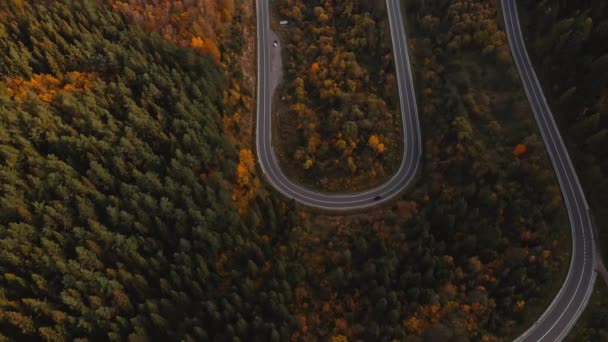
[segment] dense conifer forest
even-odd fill
[[[239,153],[223,135],[220,108],[225,79],[211,56],[171,44],[132,25],[109,8],[91,1],[57,2],[5,2],[0,7],[0,44],[7,53],[0,54],[0,123],[0,337],[18,340],[70,340],[80,338],[99,340],[205,340],[212,337],[230,340],[249,331],[261,341],[286,339],[292,323],[284,303],[289,297],[289,287],[280,276],[269,275],[265,265],[273,258],[264,229],[289,231],[291,208],[269,196],[254,206],[249,218],[241,218],[231,200],[231,187],[235,181]]]

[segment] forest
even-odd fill
[[[294,224],[292,206],[271,196],[251,200],[253,207],[242,217],[232,200],[233,185],[238,183],[239,152],[224,134],[221,107],[227,81],[212,53],[199,53],[194,49],[180,47],[156,34],[150,34],[95,1],[55,2],[27,2],[13,1],[0,3],[0,43],[7,53],[0,55],[0,119],[0,339],[22,340],[192,340],[231,340],[248,332],[262,341],[285,340],[292,325],[285,304],[289,294],[284,277],[269,274],[268,266],[274,259],[267,234],[286,233]]]
[[[222,93],[221,109],[223,130],[226,139],[230,140],[239,150],[239,163],[237,167],[237,181],[232,188],[232,198],[241,214],[247,213],[249,202],[261,191],[259,179],[255,176],[255,161],[251,150],[252,130],[251,117],[253,106],[253,90],[255,66],[251,27],[254,23],[253,10],[253,3],[245,1],[235,4],[234,0],[191,0],[176,2],[163,2],[144,0],[130,1],[108,0],[113,9],[117,12],[125,15],[133,22],[137,23],[147,31],[158,33],[163,39],[184,47],[188,47],[200,53],[211,55],[223,71],[227,82]]]
[[[492,0],[405,1],[425,137],[422,176],[415,186],[392,204],[365,212],[336,216],[309,210],[276,195],[259,180],[251,147],[251,64],[255,64],[252,1],[234,2],[233,15],[206,19],[206,9],[194,1],[183,1],[178,9],[159,1],[80,1],[52,2],[12,0],[0,3],[0,43],[8,53],[0,55],[0,340],[73,340],[298,341],[327,340],[490,341],[507,340],[523,331],[558,290],[569,262],[569,232],[559,189],[508,52],[504,33],[499,29],[497,4]],[[214,8],[230,8],[231,2],[218,0]]]
[[[323,1],[282,0],[272,2],[275,15],[291,23],[280,30],[284,56],[284,86],[278,90],[277,96],[282,101],[275,101],[281,116],[280,135],[284,169],[299,181],[311,186],[332,191],[358,190],[378,185],[394,173],[402,158],[401,119],[398,107],[397,86],[387,12],[384,1]]]
[[[519,2],[526,35],[529,40],[531,54],[548,98],[560,125],[561,131],[570,151],[595,219],[603,256],[605,261],[608,249],[608,44],[608,4],[604,1],[547,1],[541,2],[526,0]],[[593,333],[586,336],[586,340],[607,340],[608,311],[603,307],[598,306],[591,324]],[[602,294],[606,295],[605,285]]]

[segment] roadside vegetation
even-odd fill
[[[283,168],[297,181],[326,191],[349,191],[366,189],[378,185],[394,173],[401,160],[401,117],[398,108],[398,97],[387,12],[384,1],[301,1],[280,0],[272,2],[275,16],[290,23],[279,30],[282,40],[285,73],[282,87],[278,91],[276,104],[279,111],[279,138],[275,145],[281,152]]]
[[[578,342],[583,341],[596,342],[594,341],[603,342],[608,341],[608,312],[606,309],[608,306],[608,288],[604,279],[599,275],[597,280],[593,294],[585,311],[565,341]]]
[[[600,253],[606,263],[608,255],[608,44],[608,5],[602,1],[548,1],[540,2],[529,0],[518,1],[525,35],[528,39],[528,47],[538,74],[574,163],[591,209],[596,224]],[[605,304],[607,291],[602,279],[598,277],[597,289],[582,320],[572,334],[572,340],[589,341],[608,341],[608,336],[605,328],[608,324],[608,310]]]

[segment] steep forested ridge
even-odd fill
[[[607,1],[591,0],[539,1],[523,0],[518,1],[530,52],[553,111],[557,117],[563,137],[567,144],[596,221],[601,251],[605,259],[608,249],[608,30],[608,5]],[[608,313],[605,307],[606,286],[597,284],[596,294],[592,298],[588,311],[571,338],[575,340],[602,341],[607,340]],[[604,278],[598,276],[598,282],[602,282]]]
[[[290,288],[267,270],[272,257],[267,234],[293,226],[287,206],[270,198],[256,202],[244,222],[231,202],[231,184],[235,182],[238,151],[223,137],[220,105],[224,81],[216,63],[206,54],[201,55],[166,42],[131,25],[108,8],[93,1],[11,1],[0,4],[0,45],[5,53],[0,54],[0,271],[0,339],[29,340],[33,338],[56,340],[82,338],[121,340],[171,339],[204,340],[211,336],[231,341],[232,336],[250,336],[262,341],[286,339],[290,316],[283,304]],[[281,289],[278,296],[272,289]]]

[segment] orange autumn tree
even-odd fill
[[[407,332],[411,334],[418,335],[419,335],[425,330],[426,326],[425,322],[415,316],[411,316],[403,322],[403,324]]]
[[[257,195],[260,187],[260,181],[255,176],[255,159],[251,150],[247,149],[241,149],[239,153],[239,162],[236,169],[237,179],[237,184],[233,185],[232,197],[232,201],[238,209],[240,214],[243,215],[247,213],[250,201]]]
[[[197,37],[192,37],[191,42],[191,47],[205,53],[209,53],[216,61],[220,61],[220,52],[218,47],[213,41],[208,39],[206,40],[200,37],[196,36]]]
[[[336,335],[331,337],[331,342],[348,342],[348,340],[346,336],[342,335]]]
[[[385,146],[376,135],[372,135],[369,137],[368,144],[369,146],[377,152],[379,153],[383,153],[385,150]]]
[[[193,37],[191,40],[191,46],[194,48],[198,48],[202,49],[205,45],[205,44],[202,38],[198,37]]]
[[[254,171],[255,163],[253,155],[250,149],[242,149],[239,154],[239,163],[237,166],[237,170],[238,184],[241,186],[246,186],[250,185],[251,180],[250,176]]]
[[[513,152],[513,153],[516,157],[520,157],[521,156],[527,152],[527,146],[524,144],[518,144],[515,148]]]

